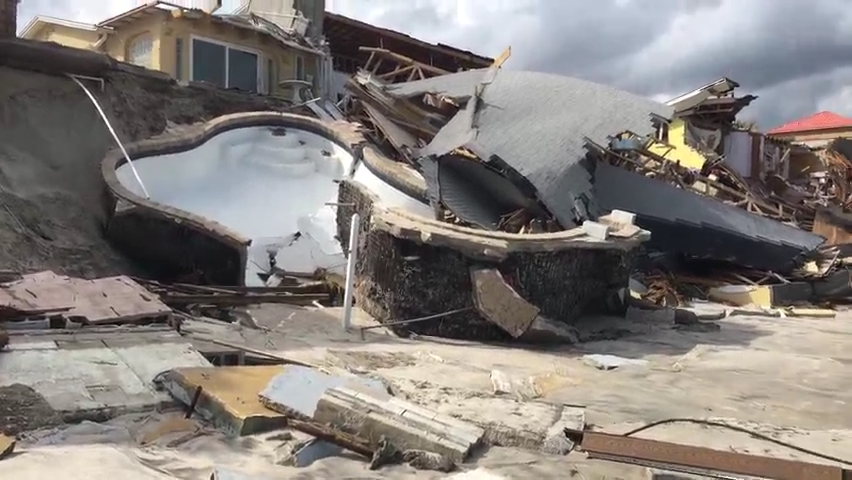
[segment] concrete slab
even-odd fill
[[[260,393],[261,401],[271,409],[296,416],[312,418],[319,400],[328,389],[352,385],[357,388],[364,387],[381,392],[386,392],[386,388],[381,381],[361,377],[349,376],[333,376],[314,369],[294,365],[288,367],[273,379]]]
[[[393,381],[394,389],[403,392],[408,400],[442,414],[461,419],[483,428],[485,432],[484,444],[522,448],[536,450],[540,449],[549,429],[561,418],[564,406],[540,401],[523,401],[507,396],[493,396],[483,392],[432,385],[425,382],[398,379]]]
[[[156,390],[153,381],[158,374],[176,366],[210,366],[209,362],[188,344],[163,344],[120,348],[88,348],[58,349],[52,348],[15,350],[0,353],[0,386],[19,384],[30,386],[47,401],[51,407],[65,417],[76,419],[99,418],[115,414],[152,408],[171,401],[168,395]]]
[[[192,368],[181,368],[170,371],[163,376],[163,385],[172,396],[186,405],[190,404],[197,388],[201,387],[202,391],[196,410],[201,416],[210,421],[218,428],[230,436],[240,436],[272,430],[283,427],[286,423],[285,416],[264,406],[259,399],[258,393],[262,390],[278,375],[292,366],[273,365],[271,366],[247,366]]]

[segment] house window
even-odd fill
[[[191,79],[195,81],[204,81],[225,88],[233,88],[250,92],[258,92],[259,90],[261,64],[259,54],[216,42],[193,38],[191,54]]]
[[[298,54],[295,59],[295,80],[305,80],[306,75],[305,72],[304,58]]]
[[[143,33],[131,39],[127,47],[126,60],[129,63],[148,68],[152,68],[153,50],[153,36],[149,33]]]

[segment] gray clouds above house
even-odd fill
[[[612,85],[663,101],[726,75],[742,84],[742,92],[761,96],[741,116],[756,120],[764,129],[823,109],[852,116],[852,11],[847,0],[410,0],[325,0],[330,10],[430,41],[444,43],[493,57],[511,44],[514,53],[505,68],[534,70],[568,75]],[[37,14],[95,22],[137,5],[135,0],[22,0],[19,15],[19,27]],[[224,0],[224,11],[238,6],[239,0]]]
[[[342,13],[435,42],[442,42],[494,57],[510,44],[514,53],[505,68],[537,70],[568,75],[609,84],[663,101],[726,75],[740,83],[742,92],[761,96],[742,115],[766,128],[824,109],[852,115],[852,10],[845,0],[599,0],[524,0],[501,2],[492,0],[418,1],[410,8],[403,2],[371,0],[335,2]]]

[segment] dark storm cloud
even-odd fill
[[[852,64],[852,28],[847,2],[840,0],[624,0],[540,0],[535,2],[519,2],[524,6],[507,15],[483,14],[478,24],[464,28],[447,28],[448,20],[421,6],[414,9],[394,8],[378,19],[380,23],[432,41],[439,41],[493,56],[510,44],[514,54],[507,67],[559,73],[610,84],[644,95],[681,94],[725,75],[739,82],[743,91],[761,96],[744,114],[757,119],[765,128],[816,111],[819,103],[845,84],[833,71]],[[700,41],[693,41],[687,33],[692,29],[703,32]],[[665,54],[666,42],[671,50],[680,53],[674,61]],[[680,34],[674,37],[670,35],[675,22],[679,22]],[[837,105],[838,113],[852,114],[846,106]]]

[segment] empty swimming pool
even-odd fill
[[[321,268],[342,274],[345,267],[345,259],[336,236],[336,207],[339,181],[350,176],[367,186],[385,205],[405,208],[419,214],[430,215],[429,207],[394,188],[377,177],[362,164],[357,165],[352,155],[340,145],[321,135],[299,128],[259,126],[232,129],[214,136],[196,148],[181,152],[137,158],[133,163],[152,200],[214,221],[250,239],[245,276],[245,285],[262,285],[259,273],[269,271],[271,257],[277,267],[289,272],[310,273]],[[126,188],[139,196],[145,196],[127,163],[117,169],[118,180]]]

